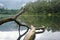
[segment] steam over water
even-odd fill
[[[19,38],[18,26],[15,22],[11,21],[13,22],[8,22],[1,25],[0,26],[0,40],[17,40],[18,36]],[[21,25],[20,30],[20,35],[21,35],[25,32],[27,28],[26,27],[22,27]],[[21,40],[23,40],[22,38]]]
[[[0,31],[0,40],[17,40],[18,36],[18,31],[9,31],[5,32],[7,31],[3,32]]]
[[[0,40],[17,40],[18,36],[19,38],[18,28],[17,24],[14,22],[9,22],[7,23],[2,24],[4,25],[0,25]],[[55,32],[49,31],[49,33],[46,29],[45,32],[40,34],[36,34],[36,36],[35,40],[60,40],[60,32],[59,31]],[[20,33],[21,35],[25,32],[27,28],[25,27],[21,27],[20,29]],[[23,37],[19,40],[23,40],[24,36]]]

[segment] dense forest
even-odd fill
[[[33,12],[34,14],[37,13],[39,14],[42,13],[46,14],[51,13],[53,14],[58,13],[59,15],[60,9],[60,0],[55,0],[47,1],[41,0],[43,1],[39,0],[36,2],[27,4],[25,7],[28,13],[29,11],[31,15]]]
[[[49,26],[54,27],[50,29],[54,30],[52,29],[55,27],[56,28],[60,26],[60,0],[37,0],[36,2],[32,2],[28,3],[24,6],[26,11],[24,12],[26,13],[21,14],[23,15],[18,18],[22,21],[23,21],[29,25],[33,24],[35,26],[40,27],[42,25],[50,27]],[[7,16],[10,15],[16,14],[20,9],[15,10],[11,10],[2,8],[0,8],[0,15],[1,15],[0,18],[3,18],[1,16],[7,14]]]
[[[35,2],[31,2],[25,5],[27,6],[25,6],[26,12],[19,18],[28,24],[29,25],[33,24],[34,26],[39,27],[43,25],[47,27],[47,26],[51,28],[53,31],[59,30],[60,28],[59,29],[60,25],[60,0],[38,0]],[[55,30],[53,30],[54,28],[58,28]]]

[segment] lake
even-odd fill
[[[18,30],[18,26],[15,22],[11,21],[13,22],[8,22],[1,25],[0,26],[0,40],[17,40],[17,39],[19,36]],[[60,34],[59,27],[55,28],[53,27],[49,27],[45,29],[45,32],[40,34],[36,34],[36,36],[35,40],[60,40]],[[25,27],[20,27],[20,33],[21,35],[25,32],[27,28]],[[19,40],[23,40],[24,36],[23,37]],[[53,30],[52,31],[52,29],[53,29]]]

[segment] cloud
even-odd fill
[[[17,9],[21,8],[21,7],[26,5],[26,3],[30,2],[34,2],[36,0],[0,0],[0,6],[4,6],[4,8],[13,9]]]
[[[23,7],[27,4],[26,3],[21,6],[22,7]]]
[[[38,1],[36,0],[32,0],[32,2]]]
[[[4,4],[0,3],[0,7],[4,7]]]

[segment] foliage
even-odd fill
[[[47,27],[48,26],[49,27],[54,31],[56,31],[58,29],[59,31],[60,27],[59,29],[60,25],[59,26],[60,22],[60,0],[50,0],[52,1],[48,0],[49,1],[41,0],[43,1],[39,0],[35,2],[32,2],[25,5],[27,6],[24,6],[26,11],[25,12],[22,16],[21,16],[18,18],[26,23],[26,24],[31,25],[31,24],[37,27],[41,27],[39,26],[43,25]],[[19,9],[17,10],[11,10],[2,8],[2,10],[0,7],[0,15],[3,14],[7,14],[9,15],[7,16],[12,15],[17,13]],[[53,28],[58,28],[55,30],[53,30]],[[1,18],[2,18],[2,17],[1,16]],[[48,30],[49,30],[49,29],[48,28]]]
[[[59,23],[60,25],[60,7],[59,9],[60,5],[60,0],[56,0],[46,1],[43,0],[43,1],[38,0],[38,1],[32,3],[26,4],[25,9],[26,11],[23,15],[19,17],[21,20],[25,22],[29,25],[33,24],[34,26],[39,27],[42,25],[46,26],[47,27],[48,26],[49,28],[50,26],[52,30],[55,31],[58,29],[59,31],[60,28],[57,27],[60,27]],[[55,30],[53,30],[53,28],[58,28]]]

